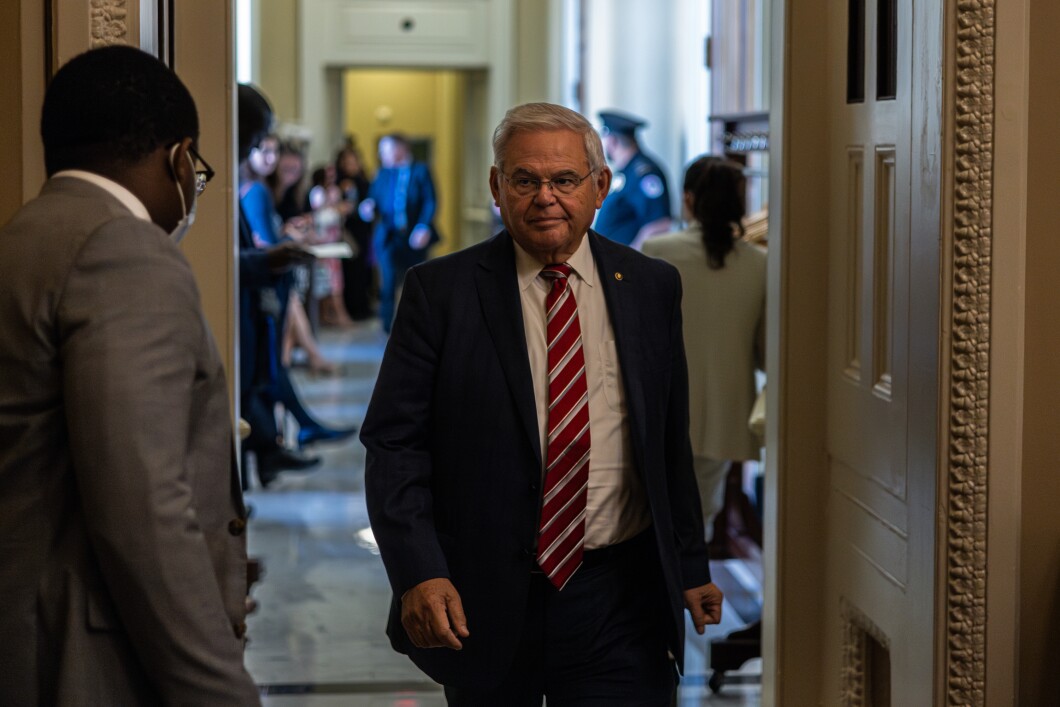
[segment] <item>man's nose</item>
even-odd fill
[[[545,180],[541,182],[534,198],[535,202],[542,204],[552,204],[555,200],[555,196],[552,185],[550,181]]]

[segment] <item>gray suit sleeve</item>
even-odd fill
[[[187,467],[192,390],[196,383],[196,348],[201,343],[205,325],[192,272],[178,250],[150,225],[130,218],[112,221],[94,233],[78,255],[58,306],[63,374],[72,461],[91,541],[111,597],[138,657],[167,705],[259,705],[256,689],[243,666],[242,643],[233,630],[196,510],[194,470]]]

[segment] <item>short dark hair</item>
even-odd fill
[[[195,104],[191,94],[173,71],[152,55],[128,46],[117,45],[90,50],[73,58],[56,73],[46,92],[41,119],[41,134],[44,145],[46,169],[49,176],[63,169],[95,167],[112,164],[131,164],[139,161],[158,148],[188,138],[199,139],[199,124]]]
[[[241,164],[247,159],[250,153],[272,129],[273,119],[273,113],[271,105],[259,89],[249,84],[238,84],[238,160]]]

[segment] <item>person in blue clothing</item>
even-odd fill
[[[298,444],[302,447],[316,442],[340,440],[353,435],[355,428],[328,428],[309,414],[299,400],[282,361],[281,344],[291,284],[290,270],[295,266],[310,264],[314,257],[299,244],[275,233],[275,209],[268,189],[261,189],[262,200],[241,201],[239,212],[239,258],[240,414],[250,425],[250,433],[241,446],[242,452],[253,451],[256,457],[258,477],[263,487],[267,487],[282,471],[307,469],[320,463],[320,457],[301,454],[280,444],[280,435],[275,416],[276,403],[281,402],[299,423]],[[238,156],[241,174],[246,178],[252,152],[259,148],[273,122],[272,108],[267,99],[253,86],[241,83],[238,87]],[[260,209],[260,213],[249,213],[250,208]],[[245,474],[242,483],[247,487]]]
[[[437,202],[432,177],[426,164],[414,161],[408,140],[402,134],[394,133],[380,139],[378,149],[381,168],[369,190],[369,198],[360,203],[359,212],[363,220],[376,222],[372,246],[380,272],[379,313],[384,331],[389,334],[399,294],[407,269],[426,260],[429,247],[440,239],[434,224]]]
[[[670,231],[670,196],[665,175],[656,161],[641,150],[636,135],[637,130],[646,124],[644,120],[614,111],[603,111],[598,114],[603,122],[602,137],[606,157],[613,167],[614,175],[611,190],[598,213],[594,227],[598,232],[614,241],[637,248],[645,239]]]

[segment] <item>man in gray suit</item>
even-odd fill
[[[234,463],[232,425],[221,359],[204,321],[193,273],[175,243],[185,232],[212,171],[197,155],[198,120],[193,100],[176,75],[155,58],[130,47],[108,47],[77,56],[56,74],[45,97],[41,126],[49,182],[0,232],[0,603],[0,705],[258,705],[260,698],[242,663],[246,591],[245,513]]]

